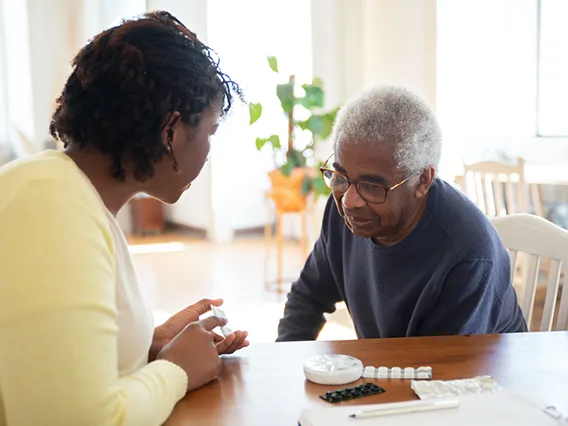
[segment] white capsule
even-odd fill
[[[400,367],[395,367],[391,368],[391,378],[394,379],[398,379],[402,378],[402,371]]]
[[[414,379],[415,377],[415,369],[411,367],[408,367],[404,369],[404,378],[407,379]]]
[[[364,368],[363,378],[374,378],[375,374],[375,367],[371,366],[368,366]]]
[[[385,379],[388,378],[389,370],[386,366],[382,366],[378,368],[377,378],[381,379]]]

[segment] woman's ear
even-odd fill
[[[175,124],[177,123],[181,116],[179,112],[175,111],[169,117],[166,122],[162,127],[161,135],[164,146],[168,149],[168,144],[173,141],[173,136]]]
[[[161,134],[161,139],[167,154],[172,161],[174,170],[177,171],[179,166],[176,158],[173,146],[175,127],[179,120],[181,115],[176,111],[172,113],[165,125],[163,126]]]
[[[422,171],[421,175],[420,173],[418,184],[415,191],[415,198],[421,198],[425,197],[429,189],[432,184],[435,177],[435,170],[434,166],[429,166]]]

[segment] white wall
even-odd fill
[[[445,153],[445,169],[450,176],[460,173],[463,155],[470,161],[480,160],[477,156],[487,156],[497,149],[505,151],[511,155],[519,155],[522,147],[535,132],[536,90],[536,0],[462,0],[458,2],[451,0],[440,0],[438,7],[439,18],[438,85],[438,110],[444,135]]]
[[[234,110],[229,118],[222,123],[213,141],[211,160],[213,171],[213,206],[216,237],[221,240],[227,240],[235,230],[264,226],[269,217],[263,193],[269,188],[268,172],[274,168],[271,151],[268,146],[259,153],[254,146],[256,137],[280,134],[281,140],[286,141],[287,122],[275,93],[277,83],[286,82],[290,73],[295,74],[298,82],[310,82],[312,78],[311,61],[310,16],[309,3],[304,0],[240,0],[217,0],[209,3],[208,28],[210,45],[219,53],[222,70],[242,86],[248,102],[261,102],[263,106],[263,117],[253,126],[249,126],[248,108],[236,102]],[[281,76],[277,75],[270,70],[266,59],[268,55],[277,55]],[[286,223],[286,230],[294,225]]]
[[[327,92],[330,102],[344,102],[376,84],[403,84],[426,99],[432,107],[436,107],[436,0],[426,0],[418,2],[411,0],[312,0],[312,14],[313,64],[314,74],[322,77],[327,84]]]
[[[187,226],[206,230],[211,238],[214,234],[213,224],[211,163],[208,162],[192,186],[174,206],[166,206],[166,217],[173,222]],[[165,10],[171,13],[196,34],[203,43],[208,44],[207,13],[207,0],[147,0],[148,11],[159,10]]]

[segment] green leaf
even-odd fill
[[[313,181],[313,188],[316,200],[319,195],[329,196],[331,192],[329,188],[325,183],[320,173]]]
[[[250,120],[249,124],[251,125],[255,122],[261,117],[263,109],[262,105],[259,103],[250,103],[249,106],[249,112]]]
[[[275,134],[274,134],[267,138],[257,138],[256,141],[256,146],[259,151],[269,142],[273,145],[271,146],[276,149],[281,148],[281,145],[279,136]]]
[[[312,178],[307,174],[306,173],[302,182],[302,186],[301,190],[303,195],[305,195],[311,191],[312,189],[313,184],[312,183]]]
[[[316,77],[312,79],[312,86],[323,87],[323,82],[320,78]]]
[[[285,113],[290,113],[293,109],[296,99],[294,95],[294,88],[292,84],[288,83],[284,84],[277,84],[277,95],[281,102],[282,107]]]
[[[324,93],[322,88],[318,86],[312,85],[308,85],[304,84],[302,87],[306,93],[304,97],[299,99],[299,103],[309,110],[316,108],[322,108],[324,104]]]
[[[333,121],[329,120],[324,116],[320,115],[312,115],[308,120],[298,123],[299,127],[303,130],[308,130],[312,133],[314,137],[318,136],[322,139],[326,139],[331,133],[333,129]]]
[[[290,176],[294,168],[293,164],[292,164],[288,161],[280,167],[281,173],[285,176]]]
[[[268,141],[270,139],[266,138],[256,138],[256,142],[255,142],[257,150],[259,150],[259,152]]]
[[[333,130],[333,127],[339,108],[338,108],[325,114],[319,115],[313,114],[308,120],[297,122],[298,126],[303,130],[309,130],[313,134],[314,138],[318,137],[324,140],[330,136]]]
[[[276,57],[274,56],[268,56],[267,59],[270,67],[274,72],[278,73],[278,62]]]
[[[289,162],[295,167],[305,167],[306,165],[306,159],[303,153],[303,152],[296,150],[291,150],[289,154],[289,157],[288,162]]]
[[[282,148],[281,147],[280,137],[278,135],[274,134],[270,136],[269,140],[271,143],[274,149]]]

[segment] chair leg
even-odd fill
[[[282,276],[282,256],[283,246],[282,223],[282,214],[277,211],[276,214],[276,240],[277,262],[277,291],[281,293],[281,287],[283,279]]]
[[[272,224],[271,220],[267,219],[267,222],[264,228],[265,252],[265,263],[264,267],[265,275],[265,285],[267,289],[269,288],[268,279],[269,275],[270,255],[270,248],[272,237]]]

